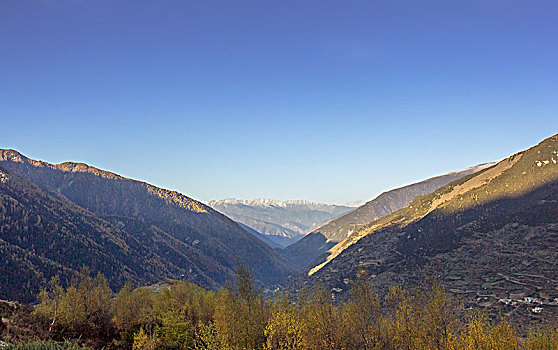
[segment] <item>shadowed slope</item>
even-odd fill
[[[56,165],[30,159],[12,150],[1,150],[0,155],[0,164],[29,179],[45,191],[54,191],[62,195],[74,203],[140,240],[149,250],[158,254],[167,261],[184,271],[183,278],[210,288],[221,286],[232,277],[237,259],[241,259],[252,268],[257,279],[266,284],[279,282],[293,271],[289,263],[260,241],[231,220],[207,206],[177,192],[162,189],[143,182],[133,180],[80,163],[64,163]]]
[[[0,186],[0,216],[2,224],[0,231],[0,250],[3,261],[0,267],[0,275],[2,279],[0,286],[0,298],[13,298],[25,301],[33,301],[41,287],[44,287],[51,277],[58,274],[67,281],[83,266],[88,266],[94,271],[105,274],[113,288],[120,288],[125,281],[138,282],[154,282],[160,279],[160,275],[178,276],[182,271],[172,264],[165,261],[148,249],[135,238],[55,193],[47,193],[29,181],[0,166],[1,181]]]

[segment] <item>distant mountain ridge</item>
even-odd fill
[[[213,200],[206,203],[210,205],[222,205],[220,204],[236,205],[240,204],[249,206],[258,207],[267,207],[272,206],[277,207],[300,206],[307,206],[328,208],[336,205],[334,205],[319,203],[306,200],[287,200],[283,201],[274,199],[265,198],[261,198],[250,200],[242,200],[234,198],[228,198],[221,200]]]
[[[285,247],[295,242],[310,230],[326,221],[355,209],[351,207],[319,203],[303,200],[289,200],[285,201],[263,198],[252,200],[240,200],[232,198],[222,200],[205,202],[212,208],[253,229],[273,242],[273,247]]]
[[[301,266],[308,265],[329,249],[349,236],[363,226],[379,218],[405,207],[416,197],[430,193],[454,180],[461,178],[467,175],[494,165],[497,162],[490,162],[452,172],[382,193],[377,197],[352,211],[330,221],[315,229],[305,237],[294,244],[285,248],[283,253]]]
[[[233,221],[204,204],[179,193],[127,178],[80,163],[67,162],[56,165],[28,158],[14,150],[0,150],[0,166],[7,171],[2,172],[7,180],[0,182],[0,192],[3,196],[1,205],[5,208],[12,208],[10,203],[18,203],[23,207],[16,213],[32,213],[39,204],[45,207],[56,206],[55,201],[60,200],[65,203],[58,206],[77,208],[90,214],[92,222],[106,230],[117,232],[131,242],[138,242],[144,256],[155,255],[152,263],[135,260],[123,265],[123,271],[134,271],[138,265],[147,271],[153,270],[153,278],[171,277],[188,280],[207,288],[218,288],[233,277],[237,260],[242,259],[253,271],[256,279],[266,284],[277,283],[294,271],[289,262]],[[27,252],[26,247],[16,243],[37,240],[38,248],[32,252],[40,258],[48,256],[49,241],[41,241],[40,228],[32,231],[15,230],[8,237],[5,226],[0,232],[0,239],[11,242],[10,252]],[[76,231],[73,224],[68,223],[68,237],[96,238],[95,230]],[[108,270],[104,272],[114,288],[127,275]],[[129,272],[131,279],[142,283],[153,282],[151,278]],[[48,215],[51,222],[59,222],[58,211],[50,210]],[[13,183],[28,184],[20,188],[22,193],[9,191]],[[20,221],[29,216],[22,215],[20,219],[11,219],[14,228],[23,225]],[[66,268],[75,269],[66,262],[53,259],[54,263]],[[112,257],[116,265],[126,254],[120,253]],[[8,282],[0,292],[8,292],[15,287]],[[94,261],[85,254],[84,265],[93,265]],[[29,289],[30,293],[43,285],[38,284]],[[3,213],[8,219],[13,211],[8,210]],[[17,260],[25,261],[24,257],[13,257]],[[35,193],[30,198],[24,196],[29,193]],[[102,249],[105,243],[96,243]],[[77,214],[71,218],[78,218]]]

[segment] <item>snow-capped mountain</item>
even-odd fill
[[[285,247],[295,242],[301,238],[308,232],[325,222],[355,209],[351,207],[311,202],[306,200],[290,200],[284,201],[273,199],[262,198],[251,200],[241,200],[233,198],[210,201],[206,203],[216,210],[268,237],[273,243],[274,247]]]
[[[322,209],[326,211],[331,211],[340,206],[313,202],[306,200],[289,200],[283,201],[274,199],[262,198],[255,199],[251,200],[244,200],[233,198],[229,198],[221,200],[215,200],[207,202],[206,203],[211,206],[216,205],[242,205],[254,207],[280,207],[284,208],[298,206],[305,206],[311,208],[318,208]]]

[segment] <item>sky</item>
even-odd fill
[[[552,1],[483,0],[450,1],[362,1],[264,0],[246,1],[36,0],[1,0],[0,5],[0,148],[13,148],[34,159],[57,163],[67,161],[82,162],[183,193],[196,199],[252,198],[300,199],[339,204],[370,200],[383,191],[481,163],[500,159],[532,146],[558,132],[558,4]]]

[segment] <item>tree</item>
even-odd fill
[[[65,290],[60,286],[58,278],[53,279],[49,290],[43,290],[40,295],[41,301],[35,312],[41,318],[50,320],[50,331],[54,337],[59,339],[72,338],[76,339],[82,337],[90,340],[96,346],[102,347],[113,336],[114,326],[111,321],[112,317],[111,303],[112,293],[104,276],[99,273],[93,280],[90,276],[88,268],[84,267],[78,276],[72,280],[71,285]]]
[[[264,299],[261,290],[256,289],[255,282],[249,269],[240,262],[235,277],[235,285],[229,284],[217,294],[215,313],[214,319],[216,328],[218,332],[220,340],[223,345],[232,349],[260,349],[265,343],[265,335],[264,333],[269,315],[269,305]]]
[[[319,286],[310,293],[304,291],[298,300],[301,304],[301,315],[303,323],[303,348],[312,350],[331,349],[341,349],[342,345],[342,333],[338,309],[333,304],[331,295],[325,287]]]
[[[302,348],[303,342],[303,327],[302,322],[299,316],[299,311],[294,304],[290,303],[287,297],[283,296],[275,302],[272,308],[272,313],[264,332],[266,339],[266,343],[264,349],[269,350],[283,350],[298,349]]]
[[[153,293],[148,288],[138,288],[134,290],[130,283],[126,283],[113,300],[113,322],[118,329],[120,334],[120,338],[115,344],[124,348],[130,348],[134,341],[134,335],[142,328],[152,330],[155,323],[152,317],[152,312],[154,301]]]
[[[362,269],[357,275],[357,279],[353,282],[348,302],[344,305],[342,310],[343,320],[344,337],[348,347],[355,349],[376,349],[382,346],[385,342],[385,338],[382,334],[382,318],[380,300],[372,291],[367,272]]]

